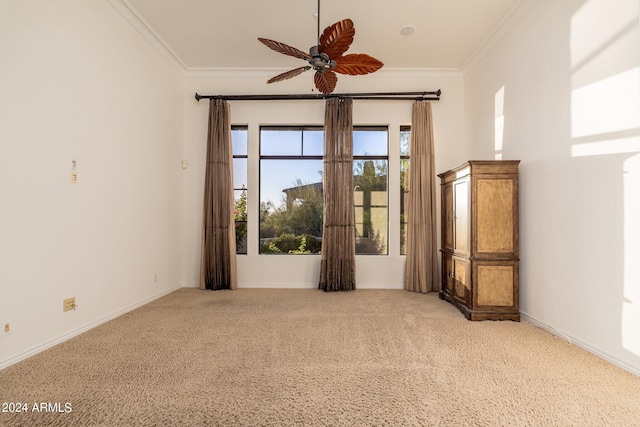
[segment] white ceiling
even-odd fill
[[[282,42],[307,52],[310,46],[317,44],[317,18],[313,15],[317,8],[317,0],[121,0],[166,47],[186,70],[213,69],[291,68],[304,65],[300,60],[279,54],[258,42],[257,37],[263,37]],[[461,69],[479,47],[516,8],[522,0],[322,0],[320,13],[321,29],[342,19],[349,18],[355,23],[356,35],[348,53],[367,53],[382,61],[386,68],[449,69]],[[409,36],[401,35],[401,29],[408,25],[415,25],[415,32]]]

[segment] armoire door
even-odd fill
[[[453,249],[456,254],[468,256],[470,252],[470,192],[469,178],[456,181],[453,184],[453,209],[454,247]]]
[[[466,307],[469,307],[471,302],[471,275],[470,262],[466,259],[453,256],[452,259],[453,287],[453,298]]]
[[[454,217],[453,184],[449,183],[442,187],[442,246],[445,251],[453,252],[454,248]]]

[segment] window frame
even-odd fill
[[[232,161],[236,159],[244,159],[247,163],[247,176],[248,174],[248,154],[249,150],[248,131],[248,125],[237,125],[231,124],[231,132],[236,131],[245,131],[247,135],[247,145],[245,154],[237,154],[233,152],[233,139],[232,142]],[[249,207],[247,204],[246,211],[247,220],[236,220],[234,216],[235,229],[237,233],[239,223],[244,223],[245,229],[247,234],[245,236],[245,248],[243,252],[240,252],[236,241],[236,255],[247,255],[248,251],[248,229]],[[235,195],[236,191],[243,191],[247,197],[248,196],[248,175],[245,179],[247,185],[237,188],[235,184],[235,178],[233,183],[234,199],[234,211],[235,209],[235,202],[236,200]]]
[[[276,253],[262,252],[262,230],[261,209],[263,201],[262,198],[262,174],[263,160],[284,160],[289,161],[300,160],[304,161],[309,160],[324,161],[324,153],[320,155],[304,154],[304,139],[305,131],[319,131],[324,132],[324,127],[321,125],[260,125],[258,130],[259,134],[258,159],[258,186],[259,190],[258,203],[258,255],[307,255],[303,253]],[[299,131],[301,136],[300,143],[300,154],[262,154],[263,144],[263,130],[272,131]],[[309,255],[319,255],[319,253],[312,253]]]
[[[408,221],[407,213],[405,211],[406,198],[407,198],[409,191],[409,187],[408,176],[405,180],[403,189],[403,181],[402,177],[403,167],[403,162],[406,161],[406,169],[405,173],[410,173],[410,167],[411,129],[411,125],[401,125],[399,130],[400,132],[399,138],[400,158],[400,184],[399,191],[400,201],[399,205],[400,211],[399,238],[400,242],[399,253],[402,256],[406,256],[406,229]],[[403,132],[408,132],[408,144],[409,152],[406,154],[402,154],[402,136]]]
[[[258,186],[259,190],[258,203],[259,218],[261,218],[261,210],[263,201],[261,195],[262,191],[263,177],[262,175],[263,160],[284,160],[288,161],[303,160],[311,160],[324,161],[324,151],[322,155],[310,154],[304,154],[305,148],[305,131],[320,131],[324,133],[324,127],[321,125],[259,125],[259,144],[258,151],[259,155],[258,164]],[[385,248],[384,252],[376,253],[356,253],[356,255],[366,255],[389,256],[390,252],[389,238],[390,226],[389,222],[390,216],[390,210],[389,163],[390,159],[389,150],[390,138],[388,125],[355,125],[353,128],[353,136],[355,137],[356,132],[367,131],[378,131],[385,132],[386,139],[385,144],[385,150],[386,154],[372,154],[374,155],[360,154],[353,154],[353,166],[358,161],[382,161],[386,162],[386,180],[385,178],[386,205],[374,206],[386,208],[385,242]],[[292,131],[301,132],[300,149],[300,154],[262,154],[263,146],[263,131],[272,131]],[[262,240],[262,220],[259,219],[258,237],[259,255],[270,255],[273,253],[261,252]],[[354,223],[354,237],[357,237],[356,225]],[[286,255],[290,253],[282,253]]]
[[[353,133],[360,131],[382,131],[386,132],[386,155],[375,154],[375,155],[354,155],[353,158],[354,166],[356,161],[364,161],[368,160],[379,161],[386,161],[386,167],[387,171],[386,180],[386,227],[385,252],[379,253],[360,253],[356,252],[356,255],[365,256],[373,255],[374,256],[389,256],[389,196],[389,125],[353,125]],[[354,222],[354,235],[356,234],[355,221]]]

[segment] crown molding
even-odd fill
[[[136,10],[127,0],[108,0],[111,5],[162,55],[177,71],[184,75],[187,69],[186,65],[182,61],[168,45],[165,41],[152,27]]]
[[[196,78],[219,78],[236,77],[257,78],[272,77],[273,75],[281,73],[291,68],[271,67],[186,67],[184,73],[185,77]],[[375,72],[375,75],[385,78],[409,78],[416,77],[420,78],[447,77],[463,77],[461,69],[449,68],[383,68]]]
[[[510,32],[521,19],[525,17],[534,6],[540,2],[540,0],[520,0],[515,4],[505,16],[483,40],[478,47],[472,53],[463,64],[461,68],[462,75],[465,76],[474,69],[483,58]]]

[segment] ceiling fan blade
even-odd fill
[[[372,73],[381,68],[384,64],[377,59],[366,54],[349,54],[344,56],[343,56],[336,59],[336,67],[332,70],[338,73],[350,75],[362,75]]]
[[[332,93],[336,86],[337,82],[337,75],[333,71],[329,70],[324,70],[324,72],[317,71],[314,76],[314,82],[317,89],[324,94],[328,94]]]
[[[326,28],[320,37],[318,46],[319,52],[327,54],[332,59],[338,58],[346,52],[353,41],[355,34],[355,30],[353,22],[349,19],[344,19]]]
[[[307,60],[311,59],[310,55],[296,48],[290,46],[283,43],[268,39],[262,38],[258,38],[258,40],[273,50],[280,53],[297,58]]]
[[[304,66],[294,69],[290,70],[284,73],[278,75],[268,80],[267,83],[272,83],[282,81],[296,76],[312,68],[311,66]]]

